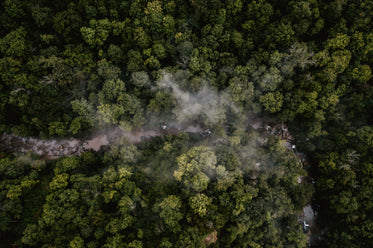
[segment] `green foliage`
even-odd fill
[[[62,173],[71,171],[79,167],[79,158],[74,156],[70,156],[72,157],[66,157],[57,162],[56,167],[54,170],[54,171],[56,175]]]
[[[161,202],[159,204],[155,205],[155,209],[154,210],[159,213],[159,215],[165,223],[171,230],[176,231],[180,230],[180,227],[178,223],[183,217],[182,213],[180,212],[181,206],[181,202],[178,197],[174,195],[170,195]]]
[[[49,124],[49,134],[52,135],[56,135],[62,137],[66,135],[67,134],[66,129],[64,125],[64,123],[60,122],[53,122]]]
[[[168,134],[137,145],[115,145],[103,154],[85,153],[80,157],[66,157],[53,162],[25,155],[17,159],[7,156],[19,145],[0,140],[0,225],[1,247],[13,244],[35,247],[238,247],[304,247],[307,241],[295,217],[314,191],[307,180],[299,184],[296,179],[305,174],[280,141],[248,131],[246,124],[256,118],[286,124],[300,152],[306,153],[310,173],[315,181],[314,205],[319,207],[318,228],[321,234],[320,247],[371,247],[372,241],[372,109],[373,3],[367,0],[333,1],[302,0],[298,1],[189,0],[111,1],[36,1],[4,0],[0,8],[0,131],[23,136],[56,137],[82,137],[103,129],[115,127],[136,132],[145,127],[181,120],[181,126],[194,122],[213,131],[210,136],[182,134],[175,135],[173,130],[165,130]],[[181,94],[157,84],[165,72],[173,74]],[[192,120],[186,119],[179,98],[197,109],[209,110]],[[199,93],[203,84],[219,98],[219,102]],[[269,130],[264,132],[285,136],[287,132]],[[213,242],[205,239],[215,232],[218,238]],[[218,112],[218,121],[205,120]]]
[[[189,198],[189,202],[190,206],[194,213],[199,215],[200,217],[204,217],[207,213],[209,205],[212,203],[212,199],[211,199],[207,196],[204,194],[200,194],[199,192],[198,194],[194,196]]]
[[[3,55],[13,57],[22,57],[26,55],[27,49],[28,48],[26,38],[27,33],[25,29],[26,28],[21,27],[9,33],[4,37],[0,39],[0,51]]]
[[[181,182],[187,187],[189,187],[198,192],[204,191],[207,188],[209,180],[209,176],[211,176],[215,173],[216,157],[212,150],[207,147],[201,146],[197,146],[199,147],[194,147],[187,152],[188,153],[183,154],[177,158],[178,168],[174,172],[174,176],[176,180]]]
[[[70,243],[70,247],[73,248],[80,248],[84,247],[84,241],[80,236],[76,236]]]
[[[108,49],[107,53],[110,59],[115,63],[119,63],[123,61],[123,52],[119,46],[111,44]]]
[[[69,7],[66,10],[60,9],[60,11],[56,11],[54,8],[53,15],[54,14],[52,18],[53,26],[54,31],[57,32],[58,35],[62,35],[63,39],[68,42],[73,42],[75,38],[76,39],[78,38],[79,30],[82,24],[82,20],[81,17],[78,12],[77,7],[74,3],[69,3],[71,4],[66,4],[63,8]],[[53,7],[55,8],[59,8],[57,6]]]
[[[265,110],[270,112],[271,113],[279,112],[280,111],[283,104],[283,97],[281,93],[277,91],[277,92],[274,93],[270,92],[260,97],[260,101],[263,105],[265,108]]]
[[[109,20],[108,19],[104,19],[98,20],[92,19],[89,23],[89,27],[81,27],[81,29],[80,30],[84,40],[91,46],[94,47],[103,45],[104,43],[107,39],[111,30],[111,24]]]
[[[371,69],[369,65],[360,65],[357,67],[353,68],[352,73],[352,78],[358,82],[364,84],[368,82],[372,77],[372,73]]]
[[[12,219],[19,219],[22,223],[19,232],[19,239],[23,244],[34,247],[42,245],[66,247],[92,246],[115,247],[121,246],[130,247],[168,247],[175,245],[188,245],[202,248],[207,243],[228,246],[240,245],[243,238],[265,230],[281,223],[282,216],[291,216],[295,219],[293,200],[287,194],[297,199],[301,191],[298,183],[292,183],[294,175],[302,171],[299,167],[290,166],[292,155],[285,150],[281,144],[269,144],[268,149],[274,158],[282,158],[275,161],[280,168],[261,172],[249,169],[246,163],[240,146],[221,145],[215,152],[213,147],[189,145],[186,137],[177,137],[169,135],[138,145],[116,145],[106,152],[102,160],[94,157],[92,152],[83,154],[81,158],[75,157],[66,157],[47,165],[55,170],[30,167],[35,161],[22,158],[25,169],[11,180],[2,181],[6,186],[0,193],[2,206],[7,206],[2,214],[3,230],[8,230]],[[300,231],[300,224],[291,226],[294,233],[290,235],[287,229],[269,234],[261,235],[256,241],[265,245],[268,236],[280,242],[302,243],[302,235],[295,236],[296,230]],[[41,195],[30,213],[27,206],[23,210],[20,203],[29,201],[28,193]],[[167,166],[168,174],[163,172],[157,175],[158,166]],[[255,183],[243,179],[252,177],[252,173],[257,173]],[[154,243],[155,236],[160,240],[160,244]],[[20,219],[20,216],[32,216],[32,218]],[[288,168],[287,175],[280,171]],[[9,164],[11,160],[5,159],[4,164]],[[183,172],[180,185],[178,177]],[[167,181],[157,176],[169,177]],[[39,180],[39,170],[43,173]],[[218,235],[219,239],[215,240],[214,235]],[[176,179],[172,179],[172,170]],[[274,197],[268,192],[274,192]]]
[[[329,49],[333,50],[338,49],[344,49],[348,44],[350,40],[350,38],[348,35],[344,34],[337,34],[337,36],[333,38],[328,40],[327,43],[326,48]]]
[[[65,173],[61,174],[59,174],[54,177],[49,186],[51,190],[54,190],[66,188],[68,185],[68,183],[69,175]]]

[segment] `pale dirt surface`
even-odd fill
[[[160,127],[146,129],[144,128],[129,131],[124,131],[117,127],[112,128],[103,132],[99,132],[88,139],[81,140],[73,138],[61,139],[63,138],[48,140],[30,137],[22,137],[12,134],[4,133],[0,138],[0,148],[6,150],[19,154],[23,154],[27,152],[31,152],[39,155],[47,159],[54,159],[61,156],[78,155],[78,156],[88,150],[99,151],[102,146],[113,144],[119,139],[124,139],[133,144],[137,144],[147,139],[158,136],[168,134],[176,134],[180,132],[194,133],[198,133],[205,137],[211,133],[209,129],[205,130],[197,124],[189,124],[183,123],[172,122],[158,126]],[[248,125],[253,128],[258,129],[268,126],[263,120],[257,120]]]
[[[89,150],[91,149],[95,151],[99,151],[101,147],[101,146],[108,145],[109,143],[108,138],[106,134],[99,134],[98,136],[94,137],[90,140],[86,141],[83,145],[83,148],[87,150]],[[79,143],[73,143],[73,147],[77,145]]]
[[[55,158],[60,156],[69,155],[80,155],[83,151],[82,142],[74,138],[66,139],[44,140],[36,138],[28,137],[21,137],[16,135],[4,133],[0,138],[0,148],[17,153],[23,154],[27,152],[31,152],[36,154],[50,158]]]
[[[318,226],[316,222],[317,214],[312,208],[311,204],[307,204],[303,209],[303,211],[301,217],[300,215],[298,220],[302,223],[303,227],[304,230],[308,238],[309,244],[310,245],[317,243],[318,240],[320,240],[320,231]]]
[[[0,148],[18,154],[22,154],[29,152],[39,155],[46,159],[54,159],[63,156],[80,155],[88,150],[99,151],[104,146],[115,144],[120,139],[125,139],[128,143],[136,144],[141,142],[145,139],[167,134],[169,133],[176,134],[180,132],[199,133],[203,131],[199,125],[183,125],[174,123],[164,128],[158,128],[147,130],[142,129],[129,131],[124,131],[117,127],[111,129],[104,132],[100,132],[87,139],[81,140],[73,138],[47,140],[30,137],[21,137],[16,135],[4,133],[0,137]]]
[[[305,222],[311,226],[315,225],[314,224],[315,213],[314,212],[311,206],[310,205],[306,205],[308,206],[304,207],[303,212]]]

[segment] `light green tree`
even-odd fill
[[[189,198],[189,204],[194,213],[200,215],[198,216],[203,217],[207,214],[208,210],[209,207],[213,200],[204,194],[199,193]]]
[[[183,183],[187,187],[189,187],[198,192],[205,190],[211,177],[215,174],[216,162],[216,157],[213,151],[209,147],[201,146],[191,148],[188,152],[177,157],[177,161],[178,167],[174,172],[174,176],[176,180]]]
[[[172,195],[167,196],[169,197],[164,198],[162,202],[159,203],[154,206],[154,211],[158,213],[159,213],[159,215],[168,227],[174,232],[179,231],[180,229],[179,221],[183,218],[183,215],[181,211],[182,202],[181,201],[178,196]]]
[[[86,43],[93,47],[102,46],[107,39],[111,31],[111,23],[108,19],[104,19],[98,20],[92,19],[89,24],[89,27],[81,27],[80,31]]]
[[[280,92],[276,91],[275,93],[270,92],[262,96],[260,96],[259,100],[261,104],[265,107],[265,110],[271,113],[279,112],[281,109],[283,102],[283,96]]]

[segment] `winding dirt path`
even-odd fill
[[[170,133],[175,134],[181,132],[198,133],[202,133],[203,129],[198,125],[182,125],[174,123],[167,125],[163,125],[156,129],[143,130],[145,129],[131,131],[127,132],[122,130],[117,127],[104,132],[100,132],[88,139],[82,140],[73,138],[63,139],[55,139],[47,140],[30,137],[22,137],[12,134],[3,133],[0,137],[0,149],[22,154],[28,152],[40,155],[46,159],[54,159],[63,156],[80,155],[88,150],[99,151],[102,146],[113,144],[120,138],[125,138],[129,143],[136,144],[146,139]]]

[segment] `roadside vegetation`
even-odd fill
[[[313,243],[313,247],[371,247],[373,243],[373,126],[372,122],[373,2],[366,0],[333,1],[217,0],[159,0],[103,1],[99,0],[59,1],[33,0],[3,0],[0,5],[0,131],[20,136],[50,139],[91,137],[93,133],[119,127],[124,132],[175,125],[200,125],[202,133],[168,131],[162,135],[134,144],[123,138],[99,152],[88,151],[79,156],[62,157],[54,161],[45,160],[34,154],[15,154],[2,143],[0,153],[0,245],[26,247],[306,247],[308,240],[297,218],[312,197],[312,206],[316,210],[320,240]],[[292,137],[290,146],[277,135],[265,134],[249,126],[256,120],[269,119],[275,125],[284,123]],[[306,165],[302,164],[292,151],[292,145],[307,158]]]

